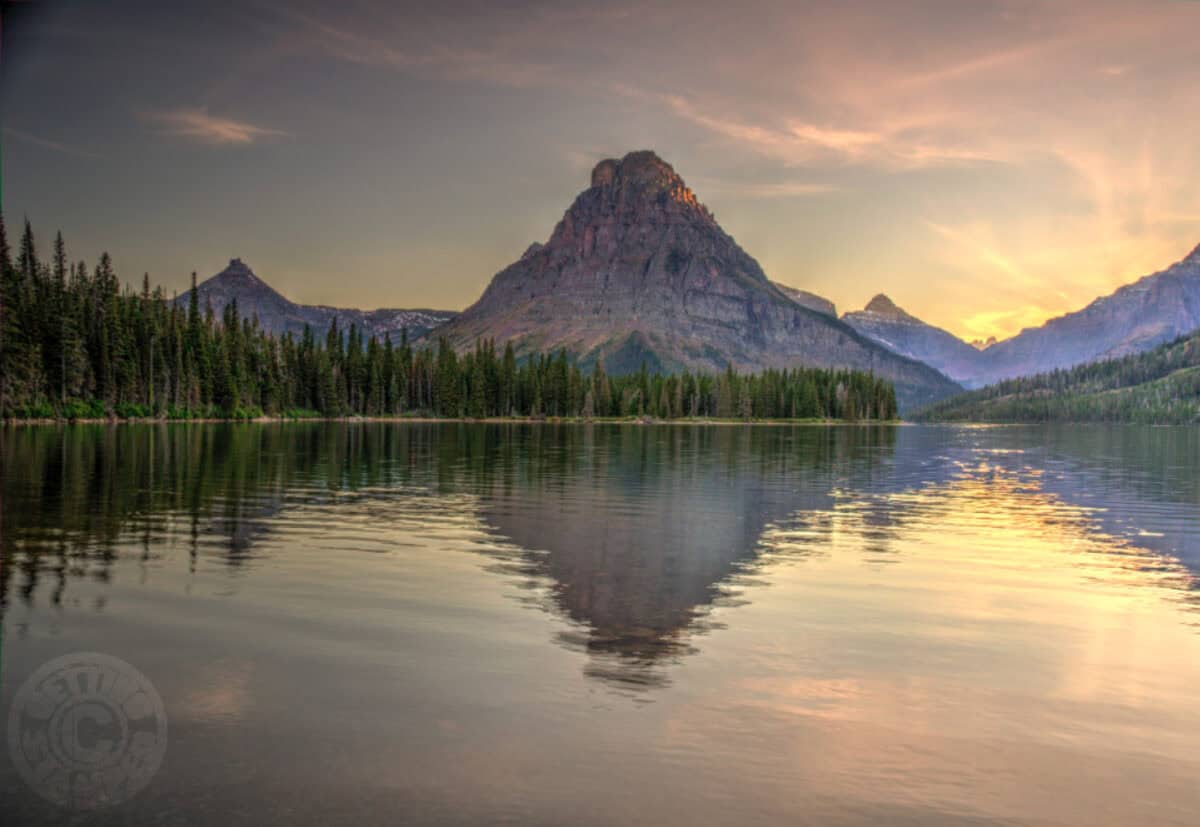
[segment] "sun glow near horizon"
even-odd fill
[[[92,259],[107,248],[127,281],[147,271],[168,289],[185,289],[191,271],[210,276],[232,255],[245,255],[264,279],[295,301],[345,306],[464,308],[533,241],[544,241],[599,159],[649,147],[669,161],[773,280],[825,296],[846,312],[882,291],[916,316],[968,339],[1010,336],[1177,261],[1200,241],[1199,162],[1189,125],[1200,105],[1200,66],[1193,58],[1200,3],[1045,2],[919,0],[903,8],[877,0],[849,4],[760,2],[735,10],[716,2],[646,6],[530,4],[518,14],[442,9],[415,16],[392,4],[302,2],[237,9],[224,24],[194,6],[133,1],[101,10],[69,2],[5,13],[5,210],[28,216],[45,235],[62,228],[72,257]],[[153,54],[134,47],[133,37],[161,45]]]

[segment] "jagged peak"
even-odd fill
[[[259,284],[270,289],[268,285],[251,270],[249,265],[239,258],[230,258],[228,267],[211,278],[225,282],[235,280]]]
[[[229,265],[216,276],[223,277],[237,276],[245,278],[249,278],[257,281],[259,280],[250,267],[239,258],[235,257],[230,259]]]
[[[630,197],[645,199],[666,199],[696,210],[711,218],[711,214],[698,200],[672,166],[651,150],[639,150],[628,153],[620,159],[610,158],[602,160],[592,169],[590,188],[625,201]]]
[[[886,294],[880,293],[873,297],[867,304],[864,309],[867,312],[890,316],[907,315],[904,311],[895,304]]]
[[[1200,264],[1200,244],[1198,244],[1189,255],[1184,258],[1184,263],[1193,264]]]
[[[608,158],[597,163],[592,172],[591,183],[592,187],[613,185],[620,182],[629,183],[660,181],[683,182],[672,166],[651,150],[637,150],[628,153],[620,159]]]

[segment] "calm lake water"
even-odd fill
[[[308,424],[32,427],[0,430],[3,499],[0,550],[0,824],[400,824],[1195,825],[1200,814],[1200,428],[602,426],[312,423]],[[116,715],[75,712],[53,732],[69,755],[42,749],[51,713],[28,701],[51,660],[82,651],[123,660],[163,703]],[[111,805],[85,812],[96,800],[61,802],[47,780],[57,765],[102,760],[140,739],[129,764],[111,769]],[[137,777],[137,794],[121,787],[123,773]]]

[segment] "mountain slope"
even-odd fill
[[[946,331],[928,324],[902,310],[884,294],[878,294],[862,310],[845,313],[841,319],[860,333],[898,353],[928,364],[955,380],[961,382],[971,380],[978,371],[981,358],[980,351]]]
[[[235,257],[225,270],[198,285],[199,300],[202,309],[208,301],[218,317],[229,302],[236,298],[240,315],[248,318],[256,315],[262,328],[278,334],[289,332],[299,335],[307,324],[318,337],[325,334],[335,317],[343,330],[354,324],[368,337],[374,336],[381,340],[388,334],[398,343],[403,330],[407,329],[410,339],[417,339],[456,315],[453,311],[392,309],[362,310],[298,304],[287,299],[255,275],[251,268]],[[186,303],[189,297],[185,293],[176,300]]]
[[[943,400],[917,413],[914,418],[926,421],[981,421],[998,422],[1093,421],[1180,424],[1200,422],[1200,334],[1194,334],[1142,353],[1086,364],[1072,369],[1010,380]]]
[[[1051,320],[1038,328],[1026,329],[1013,338],[995,344],[982,351],[979,374],[972,378],[983,383],[1016,376],[1027,375],[1142,351],[1200,328],[1200,249],[1199,245],[1186,258],[1164,270],[1145,277],[1093,302],[1081,310]]]
[[[635,371],[644,362],[654,370],[722,370],[729,364],[740,370],[804,365],[868,369],[894,382],[901,407],[945,396],[959,387],[928,366],[891,353],[834,318],[797,303],[767,279],[757,262],[736,245],[670,166],[652,152],[644,151],[600,162],[592,172],[591,186],[577,197],[545,244],[533,244],[518,260],[495,276],[479,300],[439,331],[460,348],[471,347],[477,339],[489,338],[501,345],[511,341],[519,355],[563,348],[586,366],[602,359],[609,372]]]
[[[837,318],[836,306],[833,302],[823,297],[805,290],[788,286],[777,282],[772,283],[787,296],[800,305],[825,315]]]

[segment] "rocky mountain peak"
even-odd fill
[[[226,268],[212,278],[224,283],[237,282],[245,284],[267,286],[254,273],[250,267],[239,258],[232,258]]]
[[[599,191],[604,200],[610,200],[619,206],[631,206],[636,203],[651,202],[663,207],[669,202],[695,209],[710,218],[707,210],[698,200],[671,165],[650,150],[632,151],[620,159],[611,158],[600,161],[593,169],[591,176],[591,191]]]
[[[335,318],[343,330],[354,324],[367,336],[374,336],[381,341],[388,335],[397,343],[405,330],[411,342],[458,314],[450,311],[390,308],[367,311],[357,309],[298,304],[288,299],[255,274],[251,268],[239,258],[232,258],[225,269],[197,285],[201,306],[210,306],[219,317],[230,302],[236,301],[242,318],[257,318],[262,328],[277,334],[302,335],[306,326],[319,337],[327,331]],[[185,306],[191,298],[186,294],[175,299]]]
[[[930,365],[956,381],[972,377],[979,359],[979,350],[943,329],[930,325],[900,308],[885,294],[879,294],[871,299],[863,310],[846,313],[841,319],[858,332],[897,353]]]
[[[592,172],[591,187],[617,186],[622,184],[637,185],[652,185],[656,182],[683,182],[671,166],[651,150],[630,151],[621,159],[609,158],[598,162]]]
[[[881,293],[872,298],[864,308],[865,312],[872,313],[890,318],[898,319],[911,318],[909,314],[896,305],[887,295]]]
[[[545,269],[552,261],[556,272],[569,260],[581,266],[569,268],[573,276],[571,285],[580,287],[602,273],[626,269],[631,261],[642,260],[641,276],[628,287],[643,287],[658,280],[683,279],[690,268],[698,268],[705,258],[724,260],[730,265],[715,272],[739,272],[766,284],[766,278],[759,266],[720,229],[711,213],[704,207],[671,166],[652,151],[644,150],[599,162],[592,171],[591,186],[578,195],[544,245],[531,245],[518,262],[530,266],[504,272],[501,281],[512,287],[528,282],[534,275],[550,275]],[[561,282],[555,289],[567,287],[569,282]]]
[[[1200,244],[1198,244],[1188,256],[1183,261],[1188,264],[1200,265]]]
[[[495,275],[479,300],[438,332],[464,351],[482,339],[512,344],[518,357],[564,349],[585,368],[600,363],[613,375],[640,370],[718,372],[729,366],[742,370],[811,365],[863,368],[895,380],[901,405],[950,393],[958,386],[931,368],[898,356],[839,321],[831,302],[803,291],[786,290],[770,282],[758,263],[720,226],[671,166],[651,151],[638,151],[596,163],[587,189],[577,195],[544,245],[531,245],[519,259]]]

